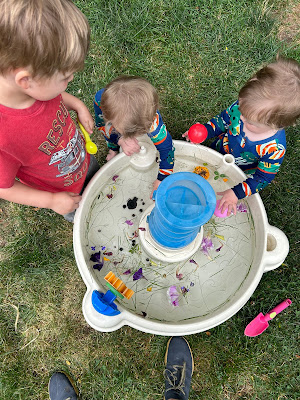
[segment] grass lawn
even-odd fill
[[[0,200],[0,256],[1,270],[0,293],[0,400],[48,400],[48,379],[58,369],[68,372],[76,381],[85,400],[147,400],[162,399],[164,386],[162,371],[167,338],[143,333],[127,327],[112,333],[97,332],[87,325],[81,312],[81,303],[86,289],[75,263],[72,245],[72,225],[51,211],[10,204]],[[180,139],[182,133],[196,121],[205,122],[236,99],[240,87],[254,71],[275,58],[277,52],[300,61],[299,38],[300,7],[296,0],[204,0],[200,1],[184,0],[76,0],[76,4],[86,14],[92,29],[91,47],[84,71],[77,74],[67,90],[83,100],[91,110],[94,93],[119,74],[135,74],[148,78],[156,87],[160,95],[162,115],[174,139]],[[299,240],[299,130],[298,126],[287,129],[288,152],[279,174],[275,181],[261,193],[270,223],[285,232],[290,242],[290,253],[282,266],[272,272],[266,273],[248,303],[232,318],[210,331],[188,337],[194,356],[195,368],[190,399],[219,400],[227,399],[276,400],[299,398],[299,349],[297,345],[299,313],[297,309],[299,251],[297,247]],[[287,297],[294,303],[272,322],[264,334],[255,338],[248,338],[243,335],[244,327],[260,312],[264,313]],[[102,165],[105,161],[106,149],[103,140],[93,136],[100,150],[97,156]]]

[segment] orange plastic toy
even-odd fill
[[[115,275],[111,270],[104,278],[106,282],[106,284],[112,292],[116,295],[121,298],[125,297],[129,300],[132,296],[134,293],[134,291],[130,289],[124,284],[122,280],[115,276]]]

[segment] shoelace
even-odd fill
[[[164,376],[167,380],[171,387],[165,390],[167,391],[172,390],[176,390],[180,391],[185,396],[184,387],[186,371],[186,364],[184,361],[183,365],[174,365],[173,367],[173,371],[166,369],[164,372]],[[177,380],[177,374],[180,374],[180,379],[178,384],[176,384]],[[181,374],[180,373],[180,369],[182,369]]]

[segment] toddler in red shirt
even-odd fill
[[[83,102],[65,91],[75,72],[83,68],[89,45],[90,31],[86,18],[70,0],[0,0],[1,13],[0,18],[0,148],[0,198],[17,203],[43,208],[48,208],[63,215],[73,212],[78,206],[86,178],[99,168],[94,158],[91,172],[90,156],[86,153],[84,139],[71,118],[69,110],[77,111],[78,118],[89,133],[93,132],[93,118]]]

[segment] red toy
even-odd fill
[[[199,123],[195,123],[197,124],[192,125],[189,130],[188,132],[188,136],[191,142],[196,143],[202,143],[206,139],[208,134],[207,130],[205,126]]]

